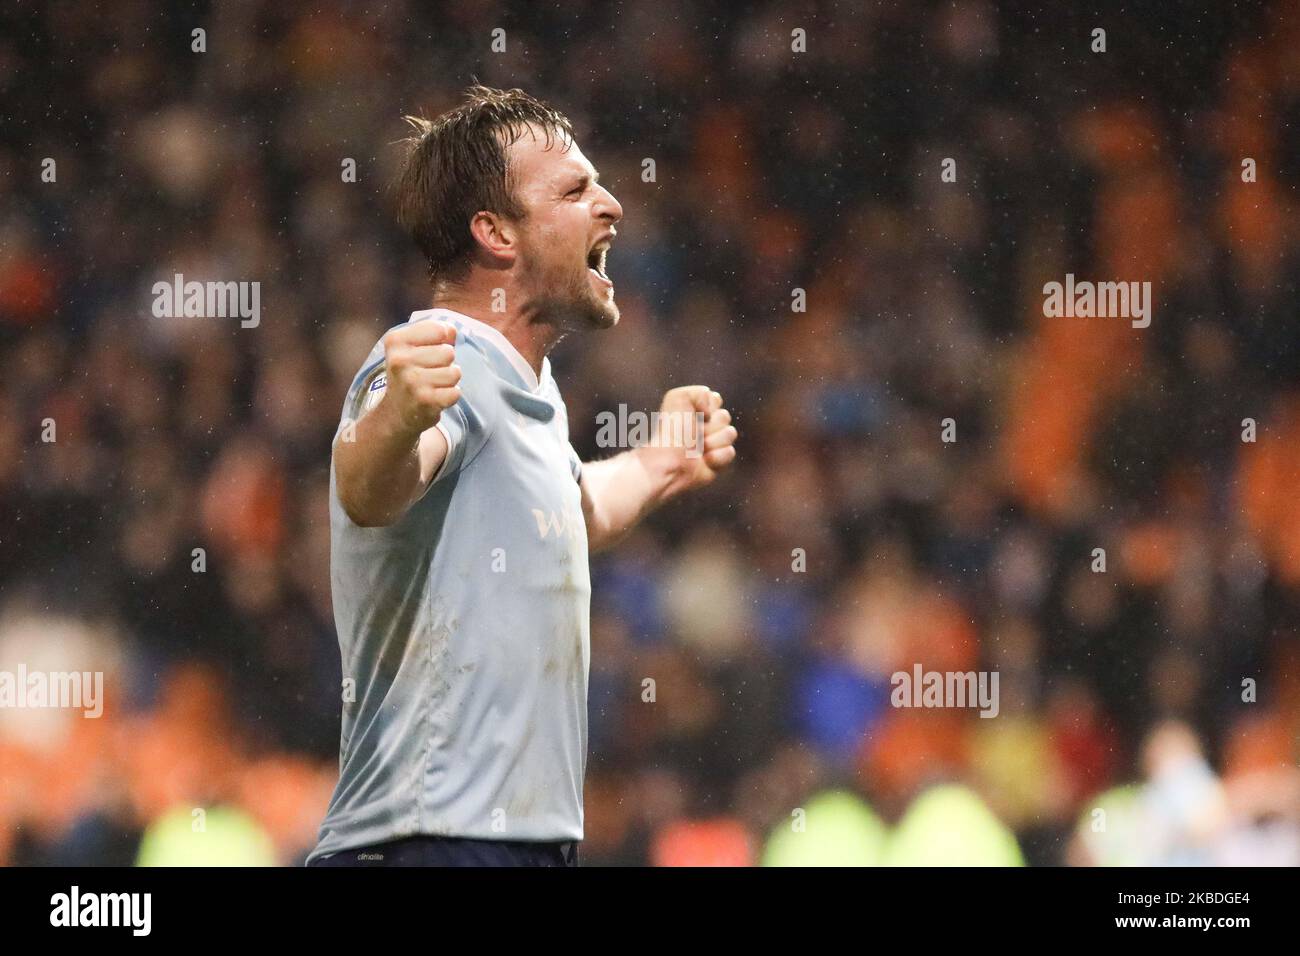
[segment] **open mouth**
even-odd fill
[[[610,245],[609,240],[604,240],[593,247],[589,252],[587,258],[588,269],[603,283],[612,286],[612,282],[609,278],[606,271],[606,260]]]

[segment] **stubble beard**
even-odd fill
[[[617,305],[612,298],[600,299],[593,290],[586,266],[575,276],[572,269],[558,270],[551,275],[533,273],[536,281],[533,287],[539,289],[532,308],[532,321],[553,325],[561,333],[608,329],[616,325],[620,317]]]

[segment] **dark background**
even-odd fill
[[[702,381],[722,391],[741,431],[740,458],[727,479],[656,514],[627,545],[594,561],[586,863],[663,863],[855,861],[1300,863],[1300,619],[1300,416],[1296,284],[1300,269],[1300,3],[1034,5],[984,2],[788,3],[126,3],[10,3],[0,15],[0,668],[104,669],[108,703],[102,720],[0,709],[0,863],[299,862],[311,844],[336,774],[340,671],[329,600],[327,491],[329,446],[349,380],[379,334],[429,302],[421,260],[394,225],[389,195],[405,113],[444,111],[470,81],[525,89],[564,110],[626,215],[609,261],[624,319],[615,331],[565,341],[552,356],[579,451],[595,457],[596,414],[621,404],[649,411],[667,386]],[[890,674],[924,668],[999,672],[1000,716],[891,708]],[[1066,276],[1152,282],[1154,321],[1042,317],[1042,285]],[[185,278],[260,281],[262,321],[153,318],[151,285]],[[940,181],[943,158],[957,160],[957,182]],[[957,442],[940,441],[942,419],[956,420]],[[791,52],[793,28],[806,29],[807,52]],[[1257,161],[1257,182],[1241,182],[1244,157]],[[1258,441],[1242,442],[1242,419],[1257,421]]]

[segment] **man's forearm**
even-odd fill
[[[397,520],[413,500],[421,482],[421,470],[418,433],[413,434],[399,422],[382,401],[373,411],[363,416],[350,433],[347,429],[336,439],[334,447],[335,474],[340,502],[353,522],[364,527],[386,526]]]
[[[672,470],[660,462],[650,449],[636,448],[609,459],[584,463],[582,472],[584,516],[586,520],[589,550],[596,551],[611,546],[627,534],[643,518],[675,493]]]

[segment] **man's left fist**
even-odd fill
[[[738,433],[719,393],[704,386],[693,385],[674,388],[665,393],[658,420],[648,451],[660,457],[671,474],[670,491],[674,493],[709,484],[735,460],[736,452],[735,443]]]

